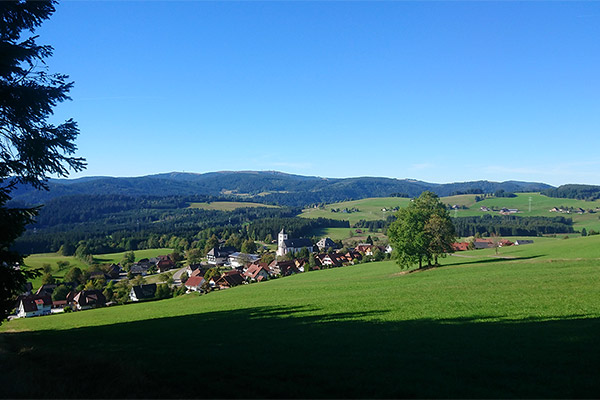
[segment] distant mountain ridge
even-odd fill
[[[415,197],[427,189],[441,196],[447,196],[453,193],[480,190],[485,193],[491,193],[501,189],[507,192],[541,191],[554,187],[543,183],[511,181],[501,182],[479,181],[438,184],[409,179],[401,179],[374,177],[330,178],[296,175],[275,171],[219,171],[221,172],[197,173],[172,172],[138,177],[89,177],[74,179],[53,179],[48,182],[50,191],[38,191],[28,187],[20,186],[12,193],[14,202],[21,204],[40,204],[52,199],[68,195],[98,195],[115,194],[131,196],[181,196],[204,195],[247,198],[262,202],[293,206],[303,206],[316,203],[327,203],[371,197],[385,197],[395,193]]]

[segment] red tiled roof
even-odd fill
[[[192,276],[186,281],[185,286],[188,287],[197,287],[201,285],[203,283],[204,279],[202,276]]]
[[[467,242],[461,242],[459,243],[454,243],[452,244],[453,250],[458,251],[465,251],[469,249],[469,243]]]

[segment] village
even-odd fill
[[[93,284],[105,286],[119,282],[127,282],[130,277],[132,284],[129,290],[127,302],[137,302],[158,300],[180,294],[194,293],[203,294],[211,291],[228,289],[239,285],[255,283],[320,269],[340,267],[365,262],[389,259],[392,252],[391,246],[377,246],[372,243],[359,243],[353,248],[343,248],[329,237],[323,238],[314,244],[307,238],[290,238],[283,228],[278,235],[276,253],[267,252],[260,256],[256,254],[241,253],[234,247],[217,245],[206,254],[205,262],[182,265],[181,261],[175,261],[171,255],[163,255],[134,262],[126,272],[120,264],[107,265],[103,271],[96,271],[90,274],[86,288],[77,291],[77,282],[62,282],[69,290],[64,299],[57,299],[55,290],[59,287],[59,283],[43,284],[34,292],[32,283],[28,282],[21,296],[17,298],[16,312],[10,319],[23,318],[86,310],[100,307],[115,306],[120,303],[107,299],[106,291],[101,288],[89,288]],[[159,283],[142,283],[145,277],[173,272],[167,282]]]

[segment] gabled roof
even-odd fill
[[[151,283],[153,284],[146,284],[137,286],[133,286],[132,289],[134,291],[136,299],[145,299],[154,298],[156,291],[157,287],[156,283]]]
[[[283,246],[289,248],[300,248],[307,247],[305,248],[313,247],[311,240],[304,238],[300,238],[298,239],[287,239],[283,241]]]
[[[300,272],[295,265],[289,265],[291,266],[286,266],[280,267],[281,269],[281,275],[284,276],[285,276],[298,273]]]
[[[324,238],[322,238],[322,239],[318,241],[317,246],[320,248],[333,247],[331,248],[337,247],[336,243],[331,239],[328,237]]]
[[[214,247],[206,254],[217,258],[227,257],[231,254],[236,252],[237,251],[234,247],[228,246],[227,247],[223,247],[217,248],[219,247]]]
[[[260,272],[261,271],[263,270],[268,274],[269,271],[267,270],[266,265],[265,263],[260,263],[258,264],[251,264],[247,270],[244,274],[246,276],[252,278],[256,278]]]
[[[201,276],[192,276],[186,281],[185,286],[188,287],[198,287],[202,285],[204,281],[204,278]]]
[[[190,277],[204,276],[204,273],[202,268],[198,268],[194,270],[193,271]]]
[[[37,290],[36,295],[52,294],[54,290],[58,286],[55,284],[44,284]]]
[[[83,290],[76,294],[73,301],[81,306],[92,305],[105,305],[106,301],[105,297],[100,290]]]
[[[52,306],[52,301],[51,296],[47,294],[43,295],[39,295],[35,294],[37,295],[21,296],[19,301],[22,302],[25,312],[33,312],[38,310],[38,305],[48,306]]]
[[[453,250],[458,251],[465,251],[469,249],[469,243],[467,242],[454,242],[456,243],[452,243],[452,246]]]
[[[231,271],[226,272],[214,283],[221,285],[225,284],[228,286],[236,286],[242,284],[244,280],[241,274],[237,270],[233,270]]]

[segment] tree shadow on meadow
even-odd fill
[[[501,262],[507,262],[522,261],[535,259],[540,257],[544,257],[546,255],[540,254],[538,255],[516,257],[508,256],[504,257],[501,255],[496,256],[492,255],[487,256],[491,258],[480,259],[480,258],[470,260],[468,259],[463,259],[466,261],[454,262],[446,264],[443,264],[439,267],[454,266],[460,265],[479,264],[491,264]]]
[[[385,321],[386,312],[325,314],[312,308],[264,307],[189,315],[59,331],[3,333],[0,338],[0,380],[4,397],[53,398],[322,398],[466,398],[525,398],[595,398],[599,395],[600,319],[572,316],[566,319],[546,320],[535,319],[498,321],[486,316],[446,320]]]

